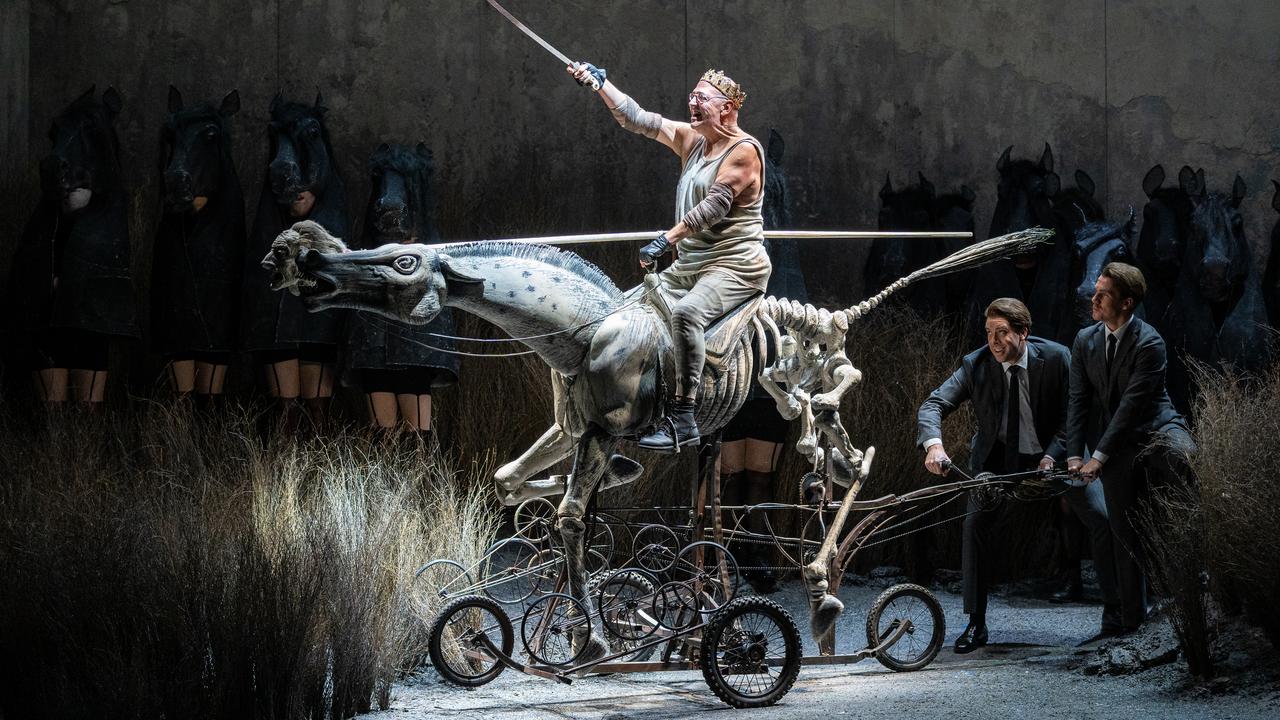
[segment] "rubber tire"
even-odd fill
[[[431,625],[429,633],[428,650],[431,663],[441,677],[451,684],[463,687],[477,687],[487,684],[499,676],[505,668],[504,664],[495,659],[493,667],[474,677],[457,675],[444,660],[441,645],[443,632],[451,617],[459,611],[473,607],[482,609],[490,613],[498,620],[502,639],[500,650],[510,658],[514,645],[514,633],[512,624],[508,616],[497,602],[483,595],[468,595],[456,598],[444,606]]]
[[[734,599],[715,612],[703,635],[700,660],[703,676],[709,688],[725,703],[738,709],[766,707],[776,703],[787,694],[797,679],[801,665],[802,649],[799,631],[790,614],[777,603],[762,596],[745,596]],[[723,633],[737,618],[748,613],[759,613],[770,617],[782,631],[785,655],[779,676],[768,692],[760,696],[745,696],[726,685],[720,673],[716,658]]]
[[[911,663],[902,663],[882,653],[877,653],[876,658],[884,666],[897,672],[905,672],[919,670],[929,665],[936,657],[943,645],[945,637],[945,616],[939,602],[930,590],[915,584],[898,584],[886,589],[877,599],[868,612],[866,629],[868,647],[874,647],[880,644],[878,631],[880,619],[887,605],[899,596],[910,595],[921,599],[928,608],[933,619],[934,629],[925,652],[919,659]]]

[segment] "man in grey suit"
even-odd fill
[[[1143,548],[1135,514],[1148,489],[1148,471],[1158,474],[1182,472],[1179,459],[1195,449],[1186,424],[1171,403],[1165,387],[1166,351],[1164,341],[1156,330],[1132,314],[1145,295],[1146,283],[1139,268],[1123,263],[1110,263],[1102,269],[1092,301],[1092,318],[1099,322],[1080,331],[1073,344],[1066,441],[1069,469],[1079,471],[1087,484],[1101,478],[1114,537],[1115,563],[1119,585],[1123,631],[1136,630],[1147,615]],[[1148,448],[1159,435],[1167,441],[1159,447]],[[1085,463],[1086,447],[1092,450]]]
[[[1066,457],[1064,426],[1067,415],[1070,356],[1065,346],[1030,335],[1031,316],[1023,302],[1012,298],[998,298],[985,309],[987,344],[964,357],[959,368],[925,400],[918,412],[918,444],[926,451],[925,466],[932,473],[943,474],[942,462],[950,459],[941,441],[943,419],[966,400],[972,401],[979,428],[970,443],[970,473],[987,472],[1006,473],[1049,468]],[[986,618],[988,585],[990,580],[991,528],[999,512],[985,511],[982,503],[971,492],[964,523],[962,559],[965,610],[970,622],[955,642],[956,653],[968,653],[988,642]],[[1102,491],[1083,486],[1068,489],[1067,499],[1089,530],[1099,579],[1107,605],[1103,615],[1103,634],[1117,631],[1115,575],[1112,562],[1111,533]]]

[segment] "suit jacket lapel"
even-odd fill
[[[1111,373],[1108,379],[1108,388],[1109,392],[1108,407],[1111,407],[1111,396],[1124,391],[1118,387],[1118,370],[1127,360],[1136,345],[1138,335],[1141,331],[1141,321],[1136,318],[1132,318],[1123,336],[1119,342],[1112,363]]]

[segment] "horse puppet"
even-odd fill
[[[296,294],[310,311],[342,307],[376,312],[389,318],[419,325],[430,321],[445,306],[479,315],[529,347],[551,367],[554,393],[554,424],[522,455],[494,475],[509,504],[563,490],[556,523],[564,542],[570,594],[594,615],[583,546],[586,509],[598,486],[611,487],[637,479],[643,470],[639,463],[614,452],[622,440],[638,436],[663,417],[662,401],[674,375],[672,343],[656,276],[647,275],[645,284],[624,293],[596,267],[571,252],[529,243],[493,241],[447,245],[395,244],[354,252],[317,224],[304,221],[281,233],[261,265],[272,272],[271,287]],[[751,380],[757,375],[785,418],[802,420],[804,432],[797,448],[815,462],[823,460],[819,434],[828,441],[833,480],[849,490],[815,558],[803,571],[811,602],[811,629],[816,639],[829,633],[843,608],[828,581],[837,541],[852,503],[869,472],[875,448],[855,449],[838,415],[841,398],[863,376],[844,355],[845,337],[851,323],[912,282],[970,268],[1029,250],[1052,234],[1038,228],[974,244],[892,283],[880,293],[848,309],[831,311],[774,297],[752,299],[727,314],[708,330],[708,362],[703,374],[697,420],[711,438],[729,421],[747,397]],[[572,473],[561,488],[530,477],[576,452]],[[603,655],[608,647],[594,627],[572,640],[584,660]],[[755,364],[776,357],[773,365],[757,370]]]

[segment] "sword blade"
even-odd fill
[[[503,7],[495,0],[487,0],[488,4],[490,5],[526,35],[532,39],[567,66],[576,66],[577,64],[571,60],[549,43],[543,39]]]

